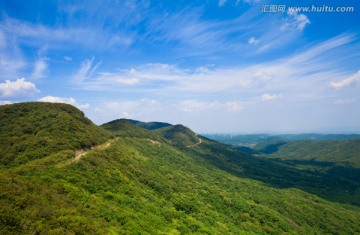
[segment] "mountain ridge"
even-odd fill
[[[53,149],[44,157],[33,159],[0,171],[0,234],[92,234],[129,234],[133,233],[164,234],[322,234],[342,232],[349,234],[360,233],[360,213],[354,196],[349,195],[347,200],[334,198],[334,193],[356,188],[356,183],[339,179],[332,179],[323,174],[299,170],[269,159],[265,159],[240,152],[235,149],[200,136],[183,125],[170,126],[150,131],[124,120],[111,123],[112,134],[106,132],[106,141],[99,141],[99,146],[88,150],[76,161],[75,146],[70,146],[66,149]],[[74,108],[75,117],[69,116],[69,120],[63,120],[61,115],[56,115],[54,123],[70,123],[83,116]],[[152,135],[159,137],[159,143],[149,141]],[[186,148],[188,140],[192,144],[198,143],[200,137],[201,144]],[[10,118],[0,115],[3,123]],[[29,122],[39,120],[35,118],[27,118]],[[44,104],[33,104],[41,109]],[[31,148],[38,149],[37,145],[30,145]],[[27,111],[19,116],[26,117]],[[44,131],[52,129],[51,124]],[[56,107],[56,112],[63,112]],[[90,121],[88,128],[93,127]]]

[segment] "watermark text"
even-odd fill
[[[304,13],[317,12],[322,13],[320,12],[331,13],[344,13],[353,12],[355,11],[355,7],[351,6],[336,6],[338,7],[325,5],[317,6],[314,5],[310,6],[292,6],[280,5],[271,4],[267,5],[262,5],[261,11],[264,13],[276,13],[289,12]]]

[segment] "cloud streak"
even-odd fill
[[[38,46],[40,47],[45,44],[54,49],[58,49],[71,45],[75,46],[88,47],[93,49],[98,48],[106,49],[115,46],[129,46],[132,42],[131,36],[128,36],[119,32],[115,34],[105,31],[101,28],[97,28],[90,26],[85,27],[83,26],[67,26],[49,27],[42,24],[35,24],[22,21],[7,17],[0,25],[0,30],[10,37],[18,40],[22,43],[33,46]],[[99,42],[103,42],[100,45]]]
[[[266,93],[267,94],[263,94],[261,97],[261,100],[264,101],[274,100],[279,99],[283,97],[282,94],[273,94],[273,95]]]
[[[194,100],[184,100],[179,103],[174,105],[177,108],[183,112],[188,113],[197,112],[210,111],[208,110],[215,111],[221,111],[238,112],[242,111],[245,107],[239,102],[232,101],[230,102],[224,102],[222,103],[217,101],[209,102],[200,101]]]
[[[232,94],[236,94],[241,92],[243,99],[250,100],[268,93],[267,99],[275,98],[274,94],[282,94],[288,98],[298,96],[298,98],[308,96],[309,92],[318,97],[320,88],[326,92],[326,88],[331,80],[344,76],[347,73],[340,68],[334,68],[332,59],[337,61],[336,52],[346,50],[352,50],[349,44],[355,39],[348,35],[342,35],[318,44],[290,57],[243,67],[230,67],[216,68],[203,66],[192,69],[184,69],[174,65],[155,63],[151,63],[128,69],[118,69],[114,71],[101,71],[97,64],[93,65],[93,59],[84,61],[80,67],[74,79],[79,82],[80,87],[84,89],[101,89],[126,91],[130,86],[133,92],[148,92],[152,94],[177,96],[181,98],[184,95],[207,94],[216,93],[221,94],[225,97]],[[358,73],[343,81],[332,83],[332,87],[341,87],[358,81]]]
[[[360,82],[360,69],[358,72],[345,79],[341,80],[337,82],[333,81],[329,84],[330,87],[339,90],[337,89],[341,89],[345,87],[350,86],[352,85]]]
[[[31,77],[34,79],[39,79],[44,77],[45,76],[44,73],[45,73],[48,66],[45,59],[44,58],[37,60],[35,63],[33,72]]]

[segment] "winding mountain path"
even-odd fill
[[[196,146],[201,144],[202,142],[201,138],[198,137],[199,141],[196,143],[191,145],[185,146],[188,148]]]
[[[108,141],[102,144],[98,145],[95,146],[90,148],[91,149],[85,149],[77,150],[75,153],[75,158],[71,160],[73,161],[71,162],[77,162],[90,151],[92,150],[99,149],[99,150],[108,148],[113,142],[115,140],[112,140]]]

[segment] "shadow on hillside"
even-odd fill
[[[247,178],[261,181],[273,187],[280,188],[297,188],[310,193],[314,194],[327,200],[360,206],[360,169],[337,166],[333,163],[309,161],[301,161],[272,159],[268,159],[245,154],[221,144],[205,143],[201,149],[190,151],[195,151],[213,165],[236,176],[243,178]],[[307,168],[303,170],[294,168],[299,165],[312,166],[311,170]]]

